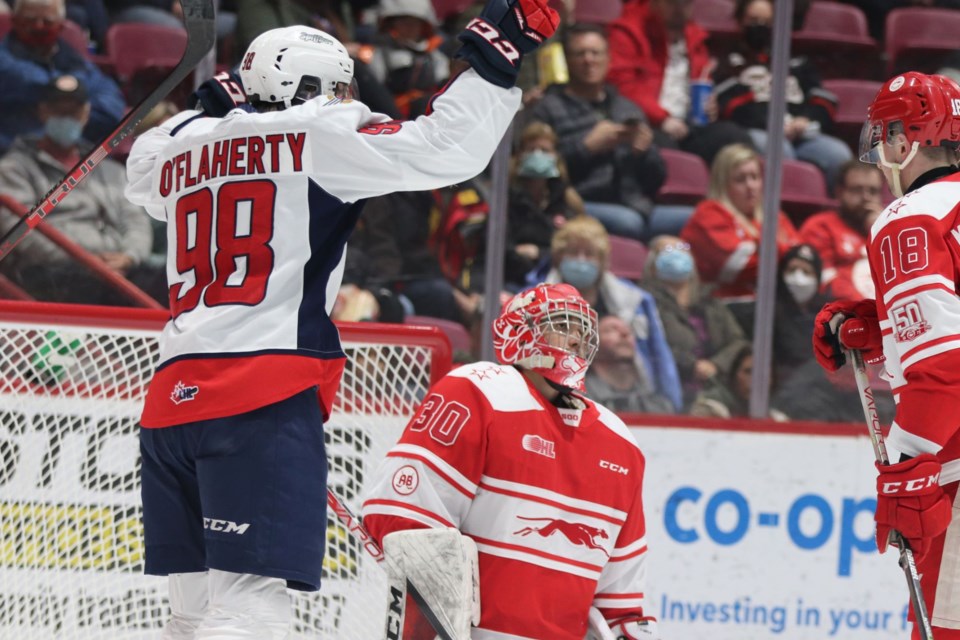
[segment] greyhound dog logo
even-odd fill
[[[561,519],[545,518],[534,518],[517,516],[518,519],[529,521],[540,521],[548,523],[539,527],[527,526],[515,532],[514,535],[526,536],[532,533],[536,533],[545,538],[556,532],[561,533],[571,544],[585,546],[590,549],[601,550],[609,559],[609,555],[596,539],[606,540],[609,536],[604,530],[579,523],[572,523]]]

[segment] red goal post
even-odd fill
[[[162,311],[0,301],[0,636],[22,639],[154,639],[167,614],[166,580],[142,575],[142,561],[137,420],[145,391],[156,363],[158,335],[168,316]],[[430,385],[451,369],[451,344],[438,328],[368,323],[338,324],[348,360],[335,408],[325,427],[331,488],[356,511],[366,484]],[[382,572],[333,516],[329,517],[323,583],[320,593],[293,592],[296,614],[292,637],[367,640],[381,636],[386,587]]]

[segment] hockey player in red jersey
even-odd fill
[[[187,110],[140,137],[129,154],[127,197],[167,225],[171,320],[160,337],[160,365],[150,385],[141,419],[142,489],[146,574],[169,575],[172,616],[163,638],[285,638],[293,612],[286,589],[319,589],[326,528],[326,460],[322,425],[331,408],[345,358],[330,314],[343,272],[345,245],[367,198],[396,191],[435,189],[473,177],[483,170],[521,103],[521,91],[514,86],[522,58],[554,33],[559,17],[543,0],[492,0],[464,31],[459,56],[470,65],[431,100],[431,113],[409,122],[392,121],[351,98],[353,63],[342,44],[326,32],[298,26],[267,31],[252,42],[239,68],[240,85],[224,78],[222,94],[243,107],[220,113]]]
[[[960,479],[960,299],[956,293],[960,279],[960,170],[956,167],[960,145],[960,86],[942,76],[909,72],[885,82],[870,106],[861,139],[861,160],[877,164],[897,199],[882,212],[870,231],[868,254],[877,300],[833,302],[824,307],[817,319],[813,343],[819,363],[833,371],[845,362],[840,345],[861,350],[867,362],[885,360],[886,373],[898,404],[887,446],[901,455],[897,463],[878,467],[876,523],[878,548],[884,552],[891,529],[901,532],[915,554],[923,591],[936,640],[960,640],[960,517],[950,518],[959,508],[957,490]],[[915,627],[912,638],[921,637]]]
[[[647,545],[642,500],[644,457],[625,424],[610,411],[583,396],[583,378],[598,348],[597,315],[572,286],[540,284],[511,298],[492,327],[498,363],[478,362],[454,370],[433,387],[380,468],[363,508],[363,521],[373,536],[383,542],[389,563],[391,538],[409,530],[444,528],[459,530],[477,548],[479,561],[479,624],[472,631],[472,640],[539,639],[582,640],[587,632],[588,612],[595,606],[619,638],[656,640],[656,625],[648,613],[645,593]]]

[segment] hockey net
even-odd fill
[[[139,481],[138,414],[157,357],[157,339],[165,317],[161,312],[0,302],[0,637],[25,640],[57,638],[110,639],[155,638],[167,616],[166,579],[144,576]],[[367,483],[430,384],[450,368],[450,345],[437,329],[391,325],[352,324],[340,326],[348,361],[335,410],[325,427],[331,489],[356,512]],[[336,519],[329,519],[322,589],[319,593],[290,592],[295,602],[294,638],[365,640],[382,637],[386,582],[382,571]]]

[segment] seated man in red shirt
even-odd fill
[[[806,220],[800,230],[801,241],[815,246],[823,262],[823,276],[822,293],[832,298],[857,300],[874,297],[874,287],[867,258],[866,246],[871,226],[884,207],[881,198],[883,180],[882,175],[875,165],[863,163],[857,160],[852,160],[841,168],[835,190],[835,194],[839,203],[837,209],[817,213]]]

